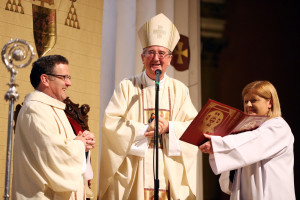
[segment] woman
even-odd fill
[[[266,81],[255,81],[246,85],[242,92],[244,104],[244,112],[251,115],[268,115],[269,119],[256,129],[233,135],[229,135],[224,137],[205,135],[209,141],[198,147],[202,152],[210,154],[209,162],[214,173],[218,174],[222,173],[220,180],[221,189],[230,195],[230,200],[287,200],[291,200],[295,199],[294,182],[294,174],[293,170],[294,164],[294,156],[293,149],[294,137],[288,124],[281,116],[280,104],[276,90],[270,82]],[[229,181],[229,170],[235,170],[233,182]]]

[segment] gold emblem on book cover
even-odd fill
[[[217,110],[215,110],[206,114],[203,121],[203,133],[214,133],[214,128],[218,125],[223,121],[224,116],[222,112]]]

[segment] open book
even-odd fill
[[[199,146],[208,140],[204,137],[203,133],[206,133],[210,135],[227,136],[225,135],[232,134],[247,131],[255,129],[268,119],[268,116],[256,115],[249,115],[237,109],[210,99],[208,101],[195,118],[180,138],[180,140],[187,142],[194,145]]]

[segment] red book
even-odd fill
[[[237,109],[213,100],[209,99],[208,101],[195,118],[180,138],[181,140],[194,145],[199,146],[208,140],[204,137],[203,132],[210,135],[225,136],[229,134],[234,134],[255,129],[268,119],[268,116],[256,115],[249,115]]]

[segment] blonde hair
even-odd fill
[[[281,110],[278,95],[276,90],[274,86],[268,81],[255,81],[246,85],[242,91],[242,97],[244,97],[251,89],[255,90],[255,93],[259,96],[267,100],[270,100],[271,102],[272,107],[270,109],[268,113],[269,118],[273,118],[281,116]]]

